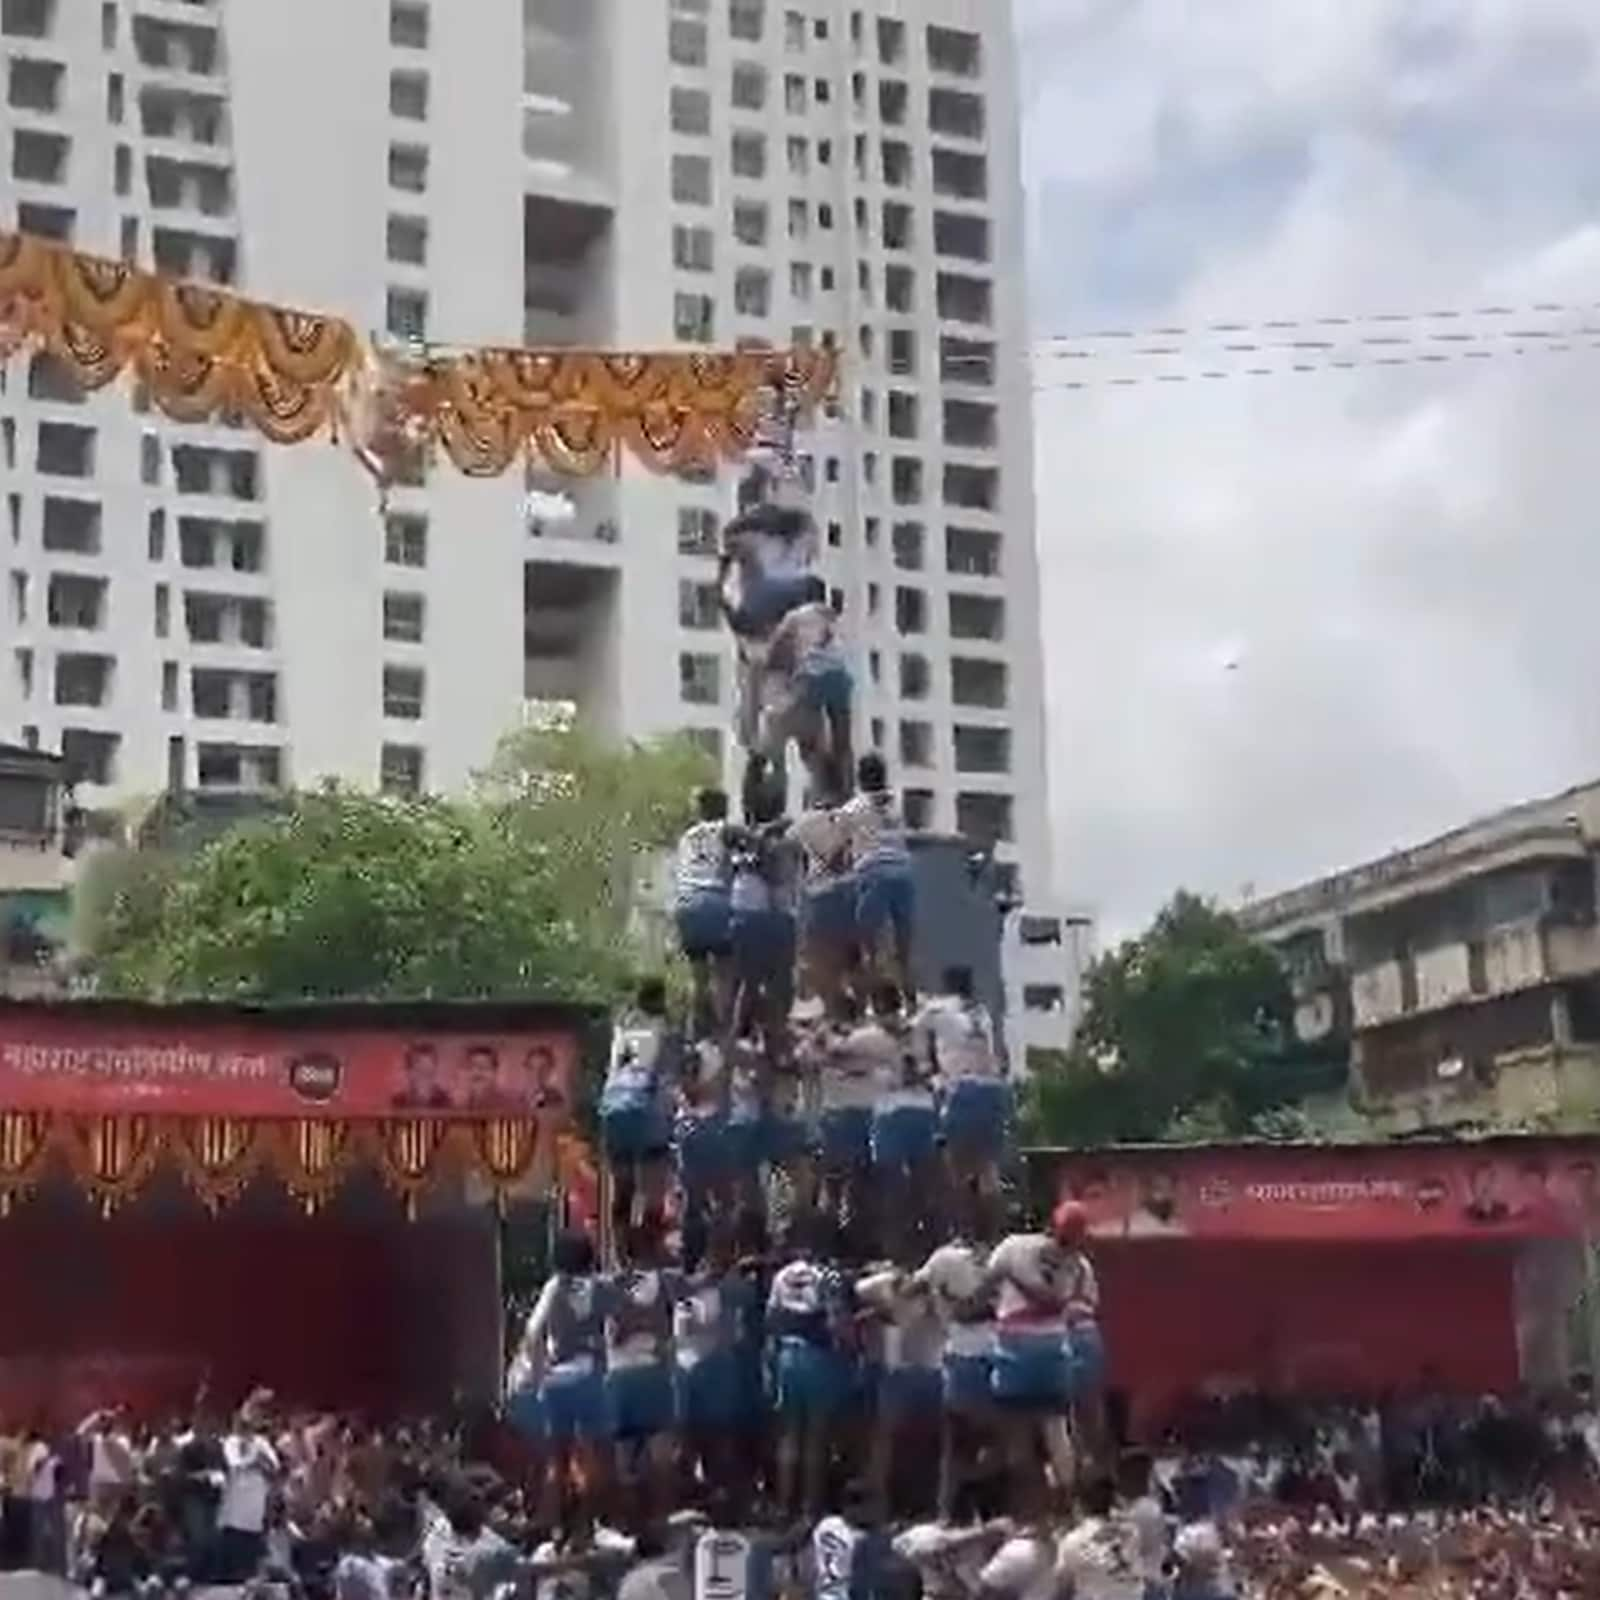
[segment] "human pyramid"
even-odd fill
[[[737,821],[723,791],[702,790],[675,857],[675,926],[693,978],[686,1018],[674,1019],[662,980],[646,980],[617,1026],[598,1111],[611,1188],[609,1262],[587,1236],[564,1235],[512,1365],[506,1414],[542,1451],[549,1518],[568,1527],[599,1515],[644,1528],[688,1503],[714,1508],[719,1525],[812,1523],[829,1508],[879,1520],[909,1511],[992,1515],[1071,1496],[1084,1450],[1096,1449],[1102,1356],[1083,1211],[1065,1204],[1043,1230],[1000,1237],[1010,1100],[991,1019],[963,968],[944,972],[939,993],[917,997],[911,981],[915,891],[904,820],[880,755],[851,752],[851,671],[816,563],[815,523],[795,493],[782,437],[740,486],[740,513],[725,527],[721,593],[739,662],[739,732],[747,760]],[[805,772],[804,807],[789,815],[786,754],[795,745]]]

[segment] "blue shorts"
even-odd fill
[[[799,1338],[785,1337],[778,1341],[773,1368],[775,1408],[785,1417],[791,1419],[812,1416],[831,1416],[849,1402],[850,1374],[847,1365],[836,1352]]]
[[[730,1151],[727,1120],[719,1114],[708,1116],[685,1116],[677,1119],[675,1141],[680,1175],[686,1184],[711,1183],[725,1177],[730,1169]]]
[[[944,1404],[949,1408],[972,1410],[987,1406],[993,1401],[993,1360],[990,1354],[961,1354],[947,1353],[943,1359],[941,1375]]]
[[[819,1119],[819,1142],[824,1164],[835,1167],[867,1165],[871,1154],[872,1114],[866,1107],[823,1110]]]
[[[731,916],[730,935],[736,973],[741,980],[749,982],[766,982],[793,970],[796,951],[795,917],[782,910],[756,911],[734,911]]]
[[[549,1432],[545,1408],[541,1392],[537,1386],[528,1386],[517,1391],[508,1398],[505,1409],[505,1420],[523,1438],[532,1441],[542,1441]]]
[[[937,1115],[932,1105],[895,1107],[873,1113],[871,1129],[871,1153],[874,1164],[893,1166],[915,1166],[931,1160],[935,1154],[937,1142]]]
[[[739,1174],[748,1174],[756,1171],[768,1160],[765,1118],[736,1117],[728,1119],[724,1133],[724,1158],[727,1171]]]
[[[998,1333],[992,1367],[991,1392],[994,1399],[1002,1404],[1050,1410],[1064,1409],[1072,1397],[1072,1364],[1065,1336],[1061,1332],[1021,1333]]]
[[[887,1416],[898,1421],[919,1416],[929,1419],[937,1417],[941,1406],[942,1394],[941,1374],[938,1368],[913,1366],[882,1369],[878,1392],[880,1406]]]
[[[885,926],[892,929],[897,940],[903,943],[910,941],[915,910],[915,884],[908,865],[878,865],[869,863],[859,868],[855,917],[857,929],[863,940],[872,941]]]
[[[854,937],[856,930],[857,883],[853,878],[844,878],[819,891],[810,893],[805,897],[802,916],[805,934],[810,939],[831,943],[844,944]]]
[[[813,1149],[814,1137],[805,1120],[796,1116],[768,1115],[763,1126],[763,1141],[766,1159],[772,1164],[783,1165],[806,1156]]]
[[[556,1440],[584,1439],[593,1440],[608,1437],[609,1417],[605,1380],[597,1369],[578,1373],[555,1373],[547,1377],[540,1389],[539,1396],[549,1437]]]
[[[736,633],[747,636],[767,633],[791,611],[808,602],[812,592],[812,579],[810,575],[796,576],[757,576],[746,583],[738,607],[731,613],[730,624]]]
[[[1103,1385],[1106,1363],[1103,1339],[1098,1325],[1093,1323],[1079,1323],[1069,1329],[1067,1343],[1072,1391],[1074,1397],[1095,1390]]]
[[[692,959],[727,955],[731,947],[731,910],[729,897],[726,893],[702,892],[680,902],[676,909],[675,918],[679,942],[685,957]]]
[[[664,1116],[654,1107],[640,1106],[601,1110],[602,1148],[608,1160],[614,1163],[639,1160],[666,1154],[671,1144],[671,1130]]]
[[[1000,1080],[968,1079],[956,1081],[951,1087],[942,1114],[943,1131],[947,1142],[961,1151],[987,1156],[999,1154],[1003,1150],[1010,1103],[1008,1086]]]
[[[759,1420],[764,1411],[758,1375],[752,1374],[733,1350],[719,1350],[688,1366],[678,1365],[675,1375],[676,1414],[679,1427],[694,1431],[721,1431],[748,1426]]]
[[[842,715],[850,710],[853,696],[853,682],[850,672],[842,665],[835,664],[817,668],[802,668],[799,677],[799,686],[804,704],[814,712]]]
[[[606,1377],[606,1397],[612,1434],[619,1438],[640,1438],[666,1431],[673,1425],[675,1407],[671,1373],[665,1362],[643,1366],[612,1370]]]

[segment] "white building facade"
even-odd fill
[[[839,407],[805,441],[826,567],[857,657],[859,742],[887,753],[914,826],[992,841],[1028,904],[1050,898],[1016,72],[1008,6],[986,0],[113,0],[0,0],[5,65],[0,220],[98,252],[345,316],[359,328],[458,344],[531,342],[639,348],[833,341],[841,352]],[[7,566],[0,732],[66,753],[97,795],[311,784],[326,775],[393,789],[460,787],[531,701],[569,701],[597,724],[632,736],[688,726],[731,765],[732,662],[714,602],[716,531],[732,500],[732,479],[659,478],[637,467],[573,485],[537,472],[469,482],[442,463],[378,514],[372,485],[341,449],[313,444],[276,450],[242,428],[173,424],[120,391],[81,400],[41,361],[14,367],[0,405]]]

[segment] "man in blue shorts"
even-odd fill
[[[611,1055],[599,1103],[602,1146],[611,1172],[613,1189],[612,1218],[614,1236],[619,1238],[646,1213],[659,1212],[664,1204],[671,1139],[671,1108],[682,1061],[682,1039],[668,1021],[666,986],[658,977],[640,982],[633,1007],[620,1017],[613,1032]]]
[[[889,785],[884,757],[874,750],[862,756],[857,766],[858,793],[842,807],[839,814],[857,883],[856,930],[865,963],[874,975],[910,988],[912,940],[916,896],[905,822],[899,802]]]
[[[938,1236],[943,1209],[937,1160],[938,1122],[930,1064],[914,1055],[903,1015],[900,992],[894,984],[881,984],[873,994],[873,1013],[862,1047],[882,1063],[875,1074],[880,1089],[873,1106],[871,1150],[879,1213],[893,1229],[889,1247],[898,1255],[920,1254],[919,1243],[925,1229]]]
[[[730,954],[731,866],[727,795],[719,789],[707,788],[696,795],[696,820],[681,836],[676,853],[674,875],[674,913],[680,947],[691,968],[693,987],[693,1024],[696,1038],[713,1033],[727,1016],[731,994]]]
[[[607,1352],[606,1394],[611,1432],[619,1448],[624,1483],[631,1479],[642,1525],[665,1513],[670,1501],[674,1406],[672,1355],[673,1307],[682,1279],[663,1266],[661,1217],[655,1214],[632,1227],[622,1238],[623,1264],[608,1282],[606,1330]]]
[[[986,1007],[974,996],[971,970],[954,966],[944,971],[942,993],[924,1000],[912,1025],[912,1055],[932,1072],[941,1097],[941,1120],[946,1159],[957,1194],[984,1202],[996,1191],[1011,1101],[994,1042],[994,1024]]]

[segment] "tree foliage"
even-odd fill
[[[1028,1135],[1037,1142],[1081,1146],[1120,1142],[1273,1136],[1296,1122],[1285,1106],[1296,1080],[1286,1063],[1296,1055],[1288,979],[1272,951],[1248,938],[1233,917],[1201,898],[1180,890],[1143,935],[1124,943],[1092,966],[1086,978],[1083,1016],[1071,1050],[1033,1075],[1029,1089]]]
[[[79,937],[102,992],[153,998],[444,998],[535,997],[604,1001],[615,997],[639,956],[632,925],[633,891],[641,858],[669,843],[687,819],[693,788],[711,777],[704,755],[682,739],[607,747],[579,729],[546,729],[509,734],[468,798],[400,800],[332,788],[295,795],[281,812],[236,826],[192,853],[145,851],[114,853],[91,862],[80,895]]]

